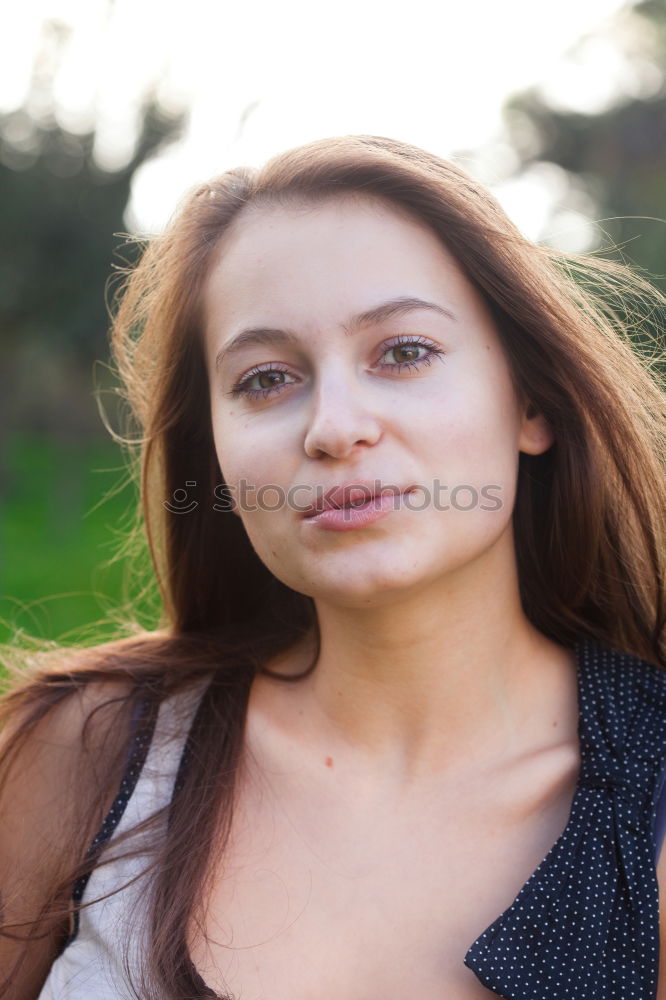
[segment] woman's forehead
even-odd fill
[[[238,213],[220,241],[220,252],[242,239],[248,240],[258,238],[279,227],[286,229],[298,226],[299,222],[316,226],[340,227],[356,224],[388,224],[390,220],[426,231],[437,240],[435,232],[425,221],[404,205],[382,196],[351,191],[337,194],[325,194],[317,197],[291,196],[287,199],[265,199],[247,204]]]
[[[345,197],[328,198],[325,202],[251,206],[234,221],[233,228],[224,235],[211,268],[206,291],[207,311],[217,311],[223,304],[240,303],[255,307],[261,304],[260,298],[268,294],[274,301],[304,299],[327,293],[336,296],[346,293],[363,295],[364,285],[370,298],[404,295],[433,295],[441,285],[474,294],[454,256],[426,223],[377,199]]]

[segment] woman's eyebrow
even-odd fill
[[[343,327],[346,336],[352,335],[361,327],[386,320],[395,316],[419,309],[433,310],[456,323],[457,317],[451,310],[433,302],[414,297],[402,296],[387,301],[351,317]],[[260,346],[292,344],[298,342],[298,335],[292,330],[261,326],[244,329],[232,338],[228,345],[219,351],[215,360],[216,371],[233,354],[250,346]]]

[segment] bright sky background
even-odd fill
[[[15,108],[24,100],[43,18],[56,18],[71,28],[66,55],[56,77],[57,116],[61,124],[80,133],[97,123],[96,157],[106,167],[120,166],[131,154],[140,102],[151,86],[168,106],[191,105],[191,117],[184,139],[136,174],[127,225],[142,232],[159,232],[185,190],[201,180],[236,164],[258,164],[279,150],[322,136],[352,133],[382,134],[410,141],[443,156],[468,151],[459,161],[489,185],[525,234],[539,239],[555,203],[569,185],[565,173],[538,167],[520,182],[504,182],[515,165],[515,156],[502,139],[501,105],[509,94],[539,82],[554,100],[581,110],[602,110],[622,91],[644,95],[662,82],[650,78],[650,66],[630,65],[617,49],[618,28],[609,33],[614,15],[632,5],[618,0],[558,0],[549,4],[528,0],[455,0],[340,0],[324,4],[315,0],[191,1],[175,3],[151,0],[25,0],[8,10],[0,37],[0,110]],[[589,237],[584,197],[580,217],[559,217],[563,247],[582,250]],[[578,59],[566,58],[568,49],[587,35]],[[472,156],[471,151],[486,146],[489,153]]]

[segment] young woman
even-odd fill
[[[522,238],[489,193],[457,167],[409,145],[380,137],[352,136],[315,142],[279,155],[260,170],[233,169],[195,191],[129,275],[113,324],[113,350],[136,422],[144,520],[164,603],[162,627],[36,665],[6,696],[0,836],[2,871],[4,997],[47,1000],[226,997],[248,1000],[377,1000],[411,995],[423,1000],[666,998],[658,957],[666,932],[660,791],[666,763],[664,399],[655,365],[632,348],[627,333],[641,300],[664,305],[656,290],[615,263],[566,257]]]

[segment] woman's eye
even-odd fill
[[[430,365],[434,357],[443,355],[445,351],[422,338],[402,337],[392,343],[383,345],[384,349],[380,357],[379,367],[393,371],[400,371],[404,368],[418,369],[423,365]],[[271,363],[255,368],[243,375],[228,393],[231,397],[244,397],[249,399],[264,398],[279,393],[288,385],[296,381],[286,368]],[[392,356],[392,361],[381,360]]]
[[[253,369],[241,378],[230,391],[229,395],[233,397],[244,396],[251,398],[265,397],[275,392],[280,392],[284,385],[291,384],[282,380],[286,377],[290,377],[287,369],[268,365],[264,367]]]
[[[430,365],[434,357],[443,355],[443,350],[435,345],[420,338],[402,338],[387,347],[382,357],[393,356],[393,363],[381,362],[381,367],[401,370],[405,367],[417,369],[422,365]]]

